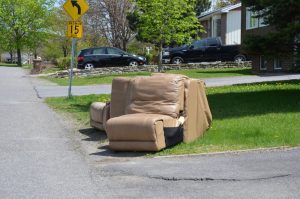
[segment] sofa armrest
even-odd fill
[[[110,117],[110,104],[108,103],[99,102],[95,102],[91,104],[90,109],[90,125],[95,128],[106,131],[106,122]]]

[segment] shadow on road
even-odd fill
[[[84,141],[99,142],[103,142],[107,140],[107,136],[105,132],[106,131],[102,131],[92,128],[89,128],[85,129],[80,129],[79,131],[80,133],[85,135],[89,137],[85,139],[82,140]]]
[[[89,128],[85,129],[80,129],[79,132],[84,135],[88,136],[89,137],[81,140],[91,142],[95,142],[100,145],[99,146],[97,150],[98,152],[92,153],[88,155],[90,155],[108,157],[132,157],[139,157],[143,156],[148,153],[144,153],[138,152],[140,153],[134,152],[117,152],[110,150],[107,142],[107,136],[105,131],[101,131],[93,128]],[[102,143],[102,145],[99,144]]]

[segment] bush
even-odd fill
[[[153,58],[154,58],[153,54],[150,53],[145,55],[147,63],[148,64],[153,64],[153,60],[154,62]]]
[[[62,70],[65,70],[69,68],[71,64],[71,57],[60,57],[62,58],[58,58],[57,61],[57,67]]]

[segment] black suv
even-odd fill
[[[111,47],[101,47],[97,48],[90,48],[81,50],[78,55],[77,60],[78,63],[77,68],[82,69],[90,69],[98,67],[122,66],[134,66],[143,65],[146,63],[146,59],[144,57],[130,54],[121,50],[117,48]]]

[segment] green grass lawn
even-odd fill
[[[300,81],[287,81],[285,82],[241,85],[211,88],[207,89],[209,102],[213,116],[213,124],[210,130],[201,138],[192,143],[186,144],[183,143],[157,153],[157,155],[184,154],[200,153],[221,151],[285,146],[300,146]],[[46,100],[48,104],[56,110],[64,112],[68,112],[76,119],[88,126],[89,117],[88,110],[91,103],[95,101],[109,101],[109,95],[90,95],[88,96],[74,97],[70,100],[63,98],[50,98]]]
[[[0,62],[0,66],[11,67],[17,67],[17,64],[8,63],[4,63]]]
[[[17,64],[5,63],[0,63],[0,68],[1,66],[4,67],[18,67]],[[24,69],[32,69],[32,64],[23,64],[22,67]]]
[[[175,70],[167,71],[167,73],[182,74],[187,76],[191,78],[205,78],[224,77],[245,76],[246,75],[253,75],[252,72],[251,68],[215,68],[211,69],[202,69],[184,70]]]
[[[77,86],[89,85],[102,84],[111,84],[114,77],[127,77],[144,76],[148,76],[152,73],[148,72],[135,72],[133,73],[127,73],[120,75],[101,76],[87,77],[75,77],[72,82],[72,85]],[[56,83],[61,86],[67,86],[69,83],[69,79],[67,78],[56,78],[44,77],[40,77],[55,83]]]
[[[169,73],[182,74],[192,78],[201,78],[222,77],[228,77],[237,76],[252,75],[251,70],[251,68],[226,68],[222,69],[203,69],[181,70],[175,70],[167,71],[167,73]],[[84,85],[103,84],[111,84],[113,78],[121,76],[124,77],[145,76],[148,76],[152,73],[148,72],[134,72],[132,73],[128,73],[120,75],[101,76],[91,77],[75,77],[73,81],[73,85],[78,86]],[[55,78],[43,77],[50,81],[62,86],[67,86],[69,82],[68,78]]]

